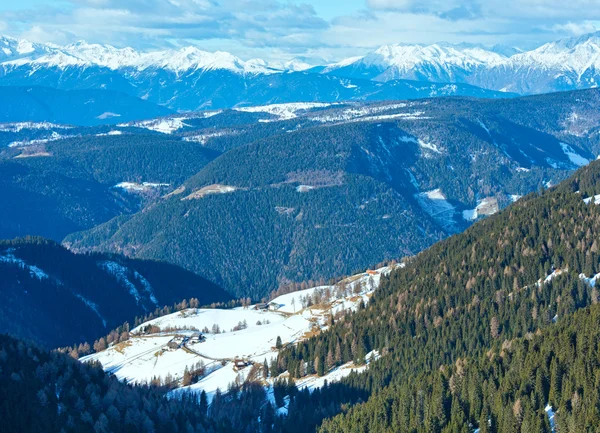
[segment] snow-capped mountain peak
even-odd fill
[[[510,58],[509,62],[511,66],[532,67],[542,67],[550,69],[555,69],[559,71],[571,71],[576,73],[579,78],[587,71],[594,69],[600,69],[600,31],[583,36],[565,39],[554,42],[548,43],[534,50],[514,55]]]
[[[231,53],[219,51],[213,53],[201,50],[196,47],[190,46],[177,49],[144,52],[140,52],[128,47],[124,48],[117,48],[110,45],[90,44],[82,40],[65,46],[60,46],[49,44],[36,44],[7,37],[0,37],[0,60],[13,66],[32,65],[57,67],[62,68],[76,66],[97,66],[114,70],[125,68],[130,68],[141,71],[147,69],[157,68],[180,72],[191,70],[216,70],[221,69],[243,74],[249,73],[254,74],[279,72],[268,66],[264,62],[252,61],[245,62]]]

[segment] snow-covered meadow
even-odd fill
[[[201,364],[206,373],[193,385],[176,391],[206,391],[210,398],[218,389],[225,391],[231,383],[245,381],[251,366],[235,369],[235,361],[243,360],[249,364],[269,362],[278,355],[277,338],[281,339],[283,347],[296,343],[327,328],[329,316],[345,310],[355,311],[361,302],[367,302],[379,285],[381,276],[387,274],[392,270],[392,265],[349,277],[334,286],[322,286],[285,294],[274,299],[267,305],[260,304],[230,309],[215,309],[191,308],[145,322],[131,331],[131,337],[128,341],[112,345],[105,350],[82,358],[82,362],[99,361],[105,370],[128,383],[149,383],[156,378],[180,386],[185,370],[193,370]],[[367,365],[359,367],[348,364],[336,368],[322,377],[307,377],[298,382],[299,387],[313,388],[322,386],[325,380],[332,382],[348,375],[352,371],[363,371],[371,360],[378,358],[377,353],[367,355]],[[200,331],[205,339],[199,342],[182,341],[177,336],[188,337]],[[173,345],[173,341],[178,341],[180,345]]]

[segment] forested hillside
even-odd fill
[[[4,205],[0,207],[0,238],[11,238],[16,236],[39,235],[59,241],[66,235],[75,231],[91,228],[118,216],[135,212],[143,205],[151,202],[202,168],[206,163],[215,158],[218,153],[189,142],[169,139],[161,135],[140,135],[92,136],[77,137],[37,144],[0,149],[0,192]],[[136,195],[123,188],[115,187],[123,182],[139,183],[140,187]],[[143,181],[151,184],[144,188]]]
[[[199,306],[228,301],[231,297],[218,286],[190,272],[169,264],[151,261],[134,260],[114,255],[93,254],[89,255],[76,255],[52,241],[36,238],[0,241],[0,330],[23,339],[35,341],[49,348],[77,344],[85,342],[92,343],[126,321],[132,321],[137,316],[143,316],[165,306],[170,306],[183,300],[195,298]]]
[[[265,393],[262,387],[251,384],[240,385],[214,399],[209,410],[206,397],[170,399],[165,398],[164,390],[143,386],[131,387],[103,372],[98,365],[82,364],[65,354],[44,351],[35,346],[0,334],[0,418],[2,422],[0,429],[3,433],[40,433],[87,432],[142,433],[154,432],[187,433],[214,433],[271,431],[271,423],[276,416],[270,403],[264,403]]]
[[[448,235],[462,231],[477,219],[496,212],[519,197],[564,179],[571,171],[593,159],[600,150],[597,135],[599,92],[595,90],[501,101],[488,101],[454,98],[378,104],[320,107],[301,114],[290,107],[256,107],[270,115],[250,127],[230,124],[226,129],[193,130],[191,126],[182,129],[183,137],[223,153],[162,200],[131,217],[119,218],[88,231],[67,236],[64,243],[74,250],[123,252],[134,257],[164,259],[197,273],[229,289],[237,295],[259,299],[286,281],[317,280],[362,269],[383,260],[412,255]],[[226,114],[221,113],[197,122],[205,125]]]
[[[540,195],[535,193],[519,201],[499,214],[476,224],[464,233],[440,242],[407,262],[407,267],[393,272],[376,293],[367,308],[339,322],[325,333],[280,354],[277,366],[298,378],[311,373],[323,374],[329,368],[360,357],[374,349],[383,354],[381,359],[371,365],[365,374],[351,376],[323,391],[327,406],[306,408],[306,400],[290,405],[291,423],[318,425],[321,419],[346,409],[348,404],[381,394],[373,400],[327,426],[328,431],[355,431],[367,431],[359,427],[376,414],[388,413],[375,424],[382,431],[426,431],[425,421],[438,424],[432,431],[464,431],[465,422],[484,429],[480,422],[486,408],[488,414],[497,418],[499,405],[512,406],[518,398],[531,393],[538,379],[527,370],[502,382],[499,363],[510,363],[510,340],[517,338],[531,339],[531,335],[565,321],[565,335],[571,334],[570,316],[576,311],[598,302],[599,296],[595,284],[600,268],[597,240],[600,233],[600,207],[583,198],[600,193],[600,162],[594,162],[561,185]],[[429,394],[439,397],[443,390],[438,388],[452,375],[440,367],[454,365],[459,369],[467,356],[475,360],[490,355],[491,369],[499,379],[462,381],[454,385],[455,401],[450,393],[442,408],[421,405],[419,409],[405,403],[405,394],[397,395],[394,391],[423,389],[423,405]],[[581,370],[568,370],[564,360],[570,356],[567,352],[557,355],[559,364],[553,367],[548,349],[544,349],[545,365],[540,372],[558,367],[573,379],[560,397],[548,397],[551,376],[540,377],[546,388],[545,394],[529,397],[538,401],[522,401],[522,410],[533,423],[533,412],[545,406],[549,398],[552,405],[571,408],[569,401],[577,390],[580,398],[594,398],[583,393]],[[502,386],[512,390],[509,398],[492,392]],[[492,397],[485,400],[464,393],[474,390]],[[592,426],[599,421],[593,413],[587,425]],[[467,403],[478,399],[481,403],[471,409]],[[473,388],[473,381],[479,382],[482,388]],[[565,412],[565,421],[572,418]],[[497,431],[512,431],[495,427]],[[505,351],[501,356],[491,354]],[[481,369],[483,364],[473,361]]]
[[[320,432],[449,432],[471,432],[475,426],[480,433],[500,432],[504,433],[596,432],[600,429],[599,393],[597,383],[599,376],[600,306],[595,305],[561,319],[560,323],[542,332],[527,334],[524,338],[505,340],[501,348],[492,349],[483,356],[460,358],[453,364],[443,366],[438,370],[413,376],[411,380],[390,386],[370,399],[367,403],[353,407],[346,416],[339,416],[325,422]]]

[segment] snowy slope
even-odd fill
[[[526,94],[583,88],[597,87],[600,80],[600,31],[578,37],[569,38],[545,44],[534,50],[523,52],[503,47],[486,48],[482,46],[466,44],[454,45],[443,43],[427,45],[416,44],[412,45],[403,44],[385,45],[361,57],[354,57],[329,65],[323,69],[323,73],[355,78],[363,78],[385,81],[400,79],[410,79],[422,81],[461,83],[466,83],[485,88]]]
[[[524,52],[504,47],[487,48],[482,45],[437,43],[428,45],[418,44],[397,44],[385,45],[365,54],[313,69],[323,74],[330,74],[342,77],[386,82],[393,80],[403,79],[441,83],[464,83],[490,89],[523,93],[535,93],[597,86],[600,75],[600,32],[548,43],[536,49]],[[33,74],[44,68],[64,70],[70,68],[89,69],[94,67],[119,72],[125,80],[137,75],[152,80],[157,71],[169,71],[181,78],[185,73],[225,71],[242,76],[259,76],[312,70],[312,65],[303,59],[269,62],[262,59],[243,60],[227,52],[207,52],[191,46],[178,49],[142,52],[129,47],[119,48],[108,45],[91,44],[81,41],[64,46],[38,44],[7,37],[0,37],[0,64],[6,72],[28,66]],[[159,79],[156,85],[165,88],[166,83]],[[347,88],[354,88],[358,85],[348,81]],[[143,75],[143,71],[149,71],[150,75]]]
[[[331,314],[343,310],[355,310],[361,301],[366,302],[378,286],[381,276],[389,273],[393,267],[385,267],[350,277],[335,286],[322,286],[279,296],[270,302],[278,308],[274,311],[258,309],[253,306],[230,309],[189,309],[146,322],[131,331],[132,337],[126,342],[111,346],[107,350],[82,358],[82,362],[94,360],[99,361],[105,370],[130,383],[146,383],[157,377],[177,381],[181,379],[186,368],[191,369],[200,362],[206,367],[206,375],[188,389],[195,391],[205,390],[211,396],[218,389],[224,390],[237,379],[243,381],[250,367],[236,371],[233,362],[237,359],[243,359],[252,363],[262,363],[265,359],[270,360],[277,356],[276,342],[279,336],[283,345],[294,344],[327,327],[326,323]],[[310,387],[321,386],[325,379],[331,381],[349,374],[354,366],[346,365],[336,369],[323,378],[306,378],[300,385]],[[189,335],[199,331],[203,333],[205,341],[193,344],[187,342],[174,350],[168,350],[167,344],[178,335]],[[154,327],[152,335],[147,333],[148,326]]]
[[[76,66],[84,67],[97,66],[114,70],[129,68],[139,71],[150,69],[165,69],[176,72],[201,69],[206,71],[222,69],[244,74],[248,73],[257,74],[273,73],[278,71],[254,61],[245,62],[229,53],[217,51],[213,53],[204,51],[194,47],[185,47],[178,50],[167,50],[148,52],[139,52],[129,47],[121,49],[109,45],[89,44],[83,40],[73,44],[62,46],[43,45],[38,47],[32,46],[32,51],[22,51],[11,60],[5,61],[5,65],[12,66],[33,65],[51,67],[66,68]]]
[[[326,67],[325,72],[334,72],[338,74],[374,79],[378,81],[387,81],[397,79],[408,79],[425,80],[437,82],[454,82],[482,67],[487,67],[502,63],[506,58],[505,56],[475,45],[461,45],[439,44],[425,45],[417,44],[413,45],[395,44],[393,45],[385,45],[361,58],[354,58]]]

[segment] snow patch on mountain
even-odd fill
[[[100,318],[103,323],[103,325],[106,329],[107,323],[106,321],[100,313],[97,304],[87,299],[81,295],[79,294],[74,295],[79,299],[87,306]]]
[[[72,126],[56,124],[48,122],[17,122],[15,123],[6,123],[0,124],[0,132],[6,132],[17,133],[23,130],[40,130],[63,129],[72,129]]]
[[[413,143],[417,144],[423,149],[427,151],[429,151],[440,154],[442,153],[435,144],[413,137],[407,136],[403,136],[399,138],[399,141],[406,143]]]
[[[583,199],[584,203],[587,204],[593,203],[597,205],[599,205],[600,203],[600,195],[596,195],[594,196]]]
[[[589,164],[590,161],[580,155],[571,147],[567,144],[563,143],[560,143],[562,149],[565,154],[569,159],[575,166],[580,167]]]
[[[22,147],[36,145],[43,144],[54,141],[75,137],[75,135],[62,135],[54,131],[53,130],[49,137],[39,139],[27,140],[11,142],[8,146],[9,148]]]
[[[429,215],[445,230],[450,233],[454,233],[458,231],[456,224],[455,217],[456,210],[454,206],[448,202],[446,197],[441,190],[438,188],[433,190],[416,194],[415,196],[422,209]]]
[[[469,209],[462,212],[463,219],[470,221],[474,221],[481,216],[488,216],[493,214],[499,211],[499,207],[497,199],[493,197],[488,197],[478,201],[478,203],[475,209]],[[513,199],[514,202],[521,196],[513,196],[517,199]]]
[[[148,192],[161,188],[170,186],[170,184],[164,183],[155,183],[145,182],[141,183],[131,182],[121,182],[113,187],[125,190],[129,192],[137,193]]]
[[[28,264],[23,260],[13,255],[13,250],[9,249],[4,252],[0,257],[0,262],[9,263],[18,265],[21,269],[29,271],[32,278],[36,278],[40,280],[48,279],[50,277],[46,273],[37,266]]]
[[[201,144],[205,146],[210,139],[231,135],[237,135],[241,132],[236,131],[218,130],[219,131],[207,133],[183,137],[184,141],[192,142],[196,142]]]
[[[262,106],[246,107],[237,107],[233,109],[237,111],[255,113],[267,113],[276,116],[280,120],[289,120],[297,117],[297,113],[308,111],[315,108],[322,108],[332,106],[337,104],[327,103],[298,102],[296,103],[274,104]],[[263,122],[269,120],[262,119]]]
[[[163,118],[132,122],[129,123],[119,124],[118,127],[132,127],[143,128],[165,134],[171,134],[176,131],[185,127],[191,126],[183,122],[187,119],[183,117],[175,117],[173,118]]]
[[[138,290],[134,284],[130,280],[128,275],[130,271],[128,268],[116,262],[112,261],[104,261],[99,263],[100,267],[115,277],[118,282],[128,289],[129,293],[135,300],[138,305],[142,299]]]

